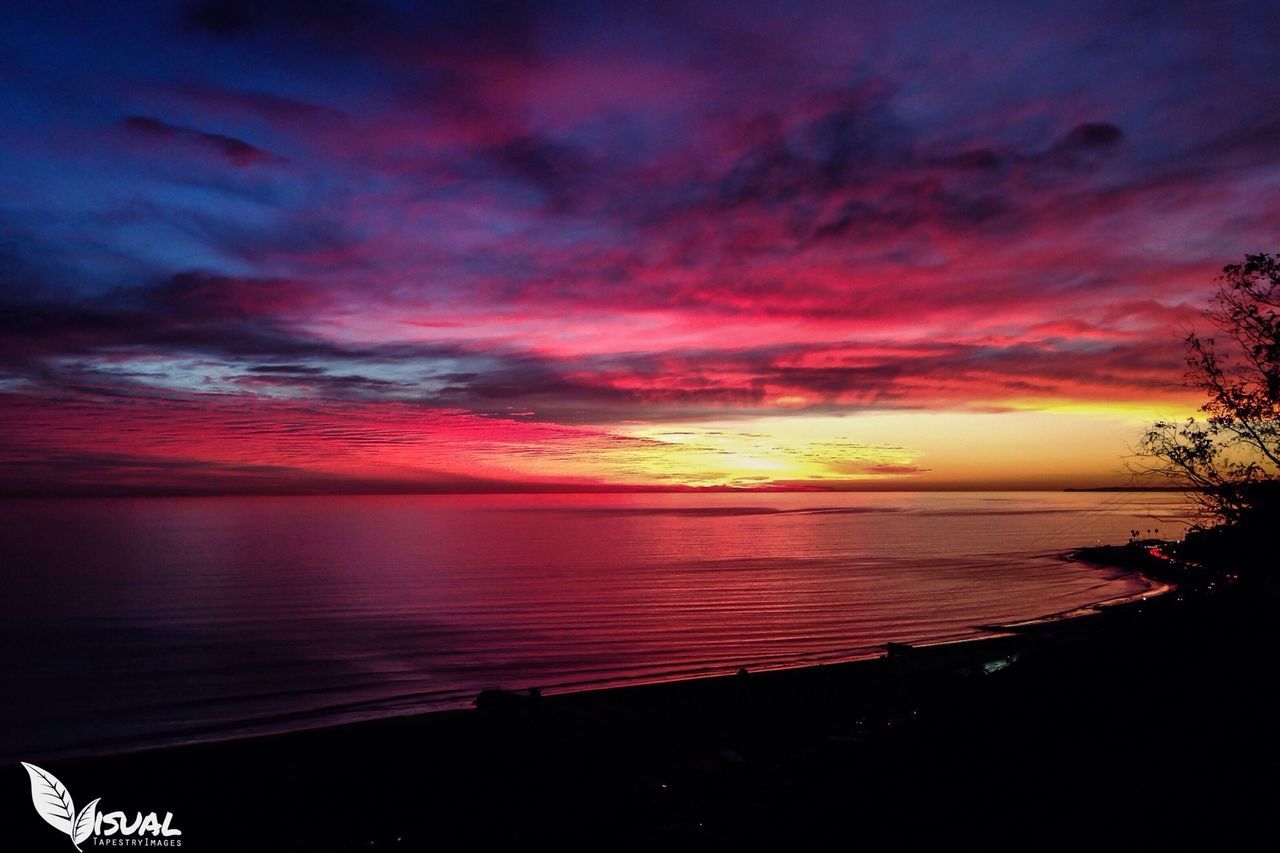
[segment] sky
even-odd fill
[[[39,494],[750,488],[767,489],[1063,488],[1126,484],[1125,459],[1149,420],[1193,414],[1200,397],[1183,386],[1182,336],[1198,328],[1217,270],[1248,252],[1275,251],[1280,220],[1280,8],[1267,2],[713,3],[316,2],[49,3],[8,7],[0,28],[0,494]]]

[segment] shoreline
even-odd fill
[[[476,708],[408,715],[285,733],[48,762],[79,800],[98,795],[124,808],[171,810],[191,850],[430,850],[470,848],[479,842],[510,846],[534,839],[628,849],[826,837],[855,838],[898,849],[906,841],[941,843],[959,836],[987,841],[1069,831],[1051,822],[1071,817],[1071,810],[1043,812],[1054,798],[1137,773],[1125,796],[1141,801],[1149,785],[1152,809],[1179,795],[1162,778],[1214,768],[1222,755],[1221,737],[1246,736],[1252,723],[1238,719],[1187,741],[1180,718],[1199,719],[1239,685],[1256,663],[1238,652],[1241,631],[1252,630],[1248,596],[1152,595],[1148,592],[1082,615],[954,643],[893,648],[873,659],[542,696],[505,692]],[[51,831],[29,809],[25,775],[13,766],[0,775],[0,796],[17,807],[0,812],[0,839],[17,849],[45,849]],[[1161,829],[1093,815],[1090,821],[1111,834],[1131,831],[1148,840]],[[837,817],[857,804],[856,824]]]
[[[1057,559],[1084,563],[1094,568],[1123,571],[1151,585],[1146,589],[1016,621],[973,625],[969,632],[898,642],[881,642],[844,653],[814,653],[806,659],[793,657],[783,662],[712,667],[670,672],[633,679],[587,680],[548,685],[528,685],[516,688],[496,687],[435,707],[406,709],[402,711],[370,709],[365,716],[343,719],[316,718],[314,723],[276,728],[272,719],[249,720],[216,732],[176,736],[171,740],[156,744],[121,742],[115,746],[108,742],[41,753],[8,756],[0,760],[0,766],[20,761],[71,762],[94,761],[176,749],[252,741],[438,715],[464,714],[475,711],[483,702],[513,704],[528,699],[531,693],[545,699],[584,697],[584,701],[609,703],[610,694],[657,688],[677,688],[739,677],[744,671],[752,676],[803,672],[824,668],[849,668],[878,661],[910,649],[919,661],[925,660],[924,651],[954,661],[983,657],[991,647],[986,641],[1014,638],[1031,641],[1048,639],[1052,628],[1073,620],[1098,616],[1112,609],[1140,603],[1176,590],[1176,584],[1155,579],[1137,567],[1079,559],[1080,554],[1089,549],[1074,549],[1060,554]],[[986,661],[973,661],[969,665],[980,665]]]

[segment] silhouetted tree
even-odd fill
[[[1218,288],[1206,315],[1221,334],[1202,338],[1193,331],[1186,336],[1188,384],[1206,391],[1208,400],[1201,408],[1205,418],[1153,423],[1141,440],[1136,469],[1194,489],[1200,503],[1200,526],[1222,523],[1233,525],[1256,522],[1260,513],[1275,517],[1280,469],[1280,259],[1269,254],[1248,255],[1243,263],[1227,265],[1217,280]]]

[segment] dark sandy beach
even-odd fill
[[[1243,584],[1227,589],[1183,590],[980,641],[902,652],[873,661],[551,697],[496,696],[477,709],[45,765],[75,791],[111,799],[114,807],[170,810],[187,850],[370,850],[506,849],[536,843],[615,849],[811,844],[824,839],[875,849],[905,849],[923,845],[1016,843],[1029,848],[1122,841],[1226,849],[1271,836],[1277,751],[1272,704],[1264,699],[1275,644],[1265,597]],[[0,837],[6,850],[58,849],[67,843],[32,812],[25,772],[13,765],[0,776]]]

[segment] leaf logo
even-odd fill
[[[50,825],[71,837],[75,849],[92,834],[96,818],[96,808],[100,798],[94,800],[77,814],[71,797],[65,785],[47,771],[26,762],[21,762],[30,777],[32,798],[37,813]]]
[[[85,841],[93,832],[96,819],[96,808],[100,798],[93,800],[81,810],[73,825],[72,839],[75,846],[79,849],[79,845]]]

